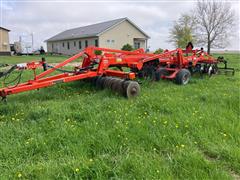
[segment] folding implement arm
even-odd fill
[[[53,67],[37,75],[36,76],[35,70],[40,66],[46,66],[45,62],[39,62],[41,63],[34,62],[18,65],[17,66],[18,69],[32,69],[34,72],[34,79],[28,81],[24,83],[18,84],[14,86],[8,86],[0,89],[0,95],[4,100],[7,95],[14,94],[22,92],[46,87],[61,83],[69,82],[73,81],[105,75],[106,76],[113,76],[122,78],[127,79],[134,79],[136,74],[129,72],[125,72],[118,70],[110,70],[109,67],[117,65],[120,66],[138,66],[139,57],[141,59],[144,55],[144,51],[141,49],[132,52],[103,48],[92,47],[88,47],[83,51],[75,55]],[[68,64],[81,57],[83,57],[83,62],[81,67],[75,67],[73,71],[66,71],[59,69]],[[48,76],[52,73],[56,71],[56,70],[63,71],[63,73],[56,75]],[[102,55],[96,55],[95,51],[102,51]],[[97,64],[99,66],[96,68],[93,66]]]
[[[235,70],[231,68],[227,68],[226,61],[222,58],[216,59],[203,51],[193,50],[190,52],[179,48],[171,51],[166,50],[160,54],[145,53],[143,49],[139,49],[134,51],[126,51],[95,47],[87,47],[85,50],[69,58],[55,66],[54,67],[47,65],[45,61],[39,62],[33,62],[15,65],[6,72],[0,72],[0,78],[2,77],[6,78],[16,69],[22,70],[27,69],[33,70],[34,74],[34,78],[24,83],[19,84],[22,75],[18,76],[18,81],[17,85],[3,87],[0,91],[0,96],[4,99],[9,95],[31,90],[38,89],[61,83],[69,82],[89,78],[94,79],[94,83],[98,86],[102,88],[103,86],[119,92],[129,97],[133,97],[139,94],[139,86],[137,82],[127,81],[125,80],[134,79],[136,75],[140,76],[142,72],[144,76],[148,75],[152,78],[159,79],[170,79],[174,80],[179,84],[187,84],[192,73],[196,72],[212,74],[216,73],[218,69],[217,64],[220,62],[224,62],[225,66],[224,70],[233,71],[233,75]],[[64,66],[81,57],[83,58],[82,65],[75,67],[72,71],[60,69]],[[36,74],[35,70],[43,65],[45,71],[37,75]],[[124,67],[128,67],[132,71],[128,72],[125,72],[121,69]],[[54,71],[61,71],[62,73],[50,76]],[[116,67],[119,69],[110,69],[110,67]],[[47,71],[46,67],[50,67]],[[101,53],[96,53],[97,50]]]
[[[64,73],[57,75],[56,75],[49,77],[43,78],[46,76],[50,74],[57,69],[62,67],[67,64],[75,60],[80,57],[85,53],[83,52],[80,53],[68,59],[52,68],[34,77],[34,79],[21,84],[19,84],[16,86],[11,86],[0,89],[0,96],[2,97],[6,97],[7,95],[19,93],[25,91],[27,91],[42,88],[54,85],[55,84],[62,82],[67,82],[74,81],[79,79],[83,79],[83,78],[96,76],[96,72],[91,72],[83,73],[85,74],[74,72],[76,73]],[[27,68],[35,70],[35,68],[27,67]]]

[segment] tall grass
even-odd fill
[[[77,82],[62,84],[48,88],[10,96],[6,105],[0,103],[0,179],[13,179],[17,178],[30,179],[108,179],[112,178],[121,179],[229,179],[240,174],[240,141],[239,134],[240,130],[239,115],[239,70],[234,76],[217,75],[210,78],[206,77],[202,79],[196,76],[192,78],[191,82],[185,86],[179,86],[170,81],[152,82],[141,80],[141,95],[135,99],[128,100],[117,94],[108,90],[98,90],[90,84],[83,82]],[[230,65],[239,68],[239,54],[229,54]]]

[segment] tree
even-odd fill
[[[155,54],[161,54],[164,50],[160,48],[158,49],[156,49],[154,53]]]
[[[186,14],[182,14],[178,21],[175,21],[173,26],[171,30],[170,31],[170,42],[172,42],[174,43],[176,47],[183,48],[185,48],[189,41],[190,42],[195,42],[194,30],[195,28],[195,19],[190,16],[191,15]]]
[[[207,0],[198,0],[196,7],[194,10],[197,23],[196,36],[197,34],[198,39],[197,43],[200,45],[206,45],[207,43],[207,51],[210,55],[210,52],[211,48],[223,48],[227,45],[229,36],[233,33],[231,31],[234,24],[234,20],[235,16],[233,11],[232,11],[230,3],[213,0],[205,1]]]
[[[133,49],[133,48],[130,44],[127,44],[123,45],[123,46],[121,50],[130,51],[134,50]]]

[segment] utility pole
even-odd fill
[[[32,50],[33,52],[34,44],[33,32],[31,33],[32,39]]]

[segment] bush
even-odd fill
[[[101,55],[102,53],[102,51],[100,50],[95,50],[95,55]]]
[[[159,54],[163,52],[163,49],[159,48],[160,49],[155,50],[154,54]]]
[[[129,44],[125,44],[122,48],[121,50],[130,51],[134,50],[133,49],[133,47]]]

